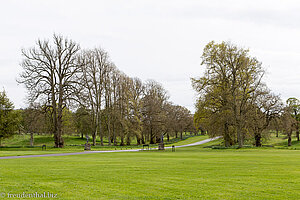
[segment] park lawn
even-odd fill
[[[152,151],[92,154],[69,156],[0,160],[0,193],[11,193],[16,194],[24,192],[26,193],[43,192],[57,193],[59,199],[173,199],[299,199],[300,193],[300,151],[280,149],[226,149],[226,150],[203,148],[204,145],[191,147],[179,148],[175,152],[165,151]],[[215,140],[208,145],[219,142]]]
[[[9,138],[3,140],[2,144],[5,146],[29,146],[30,144],[30,135],[26,134],[22,135],[15,135]],[[50,147],[54,146],[54,140],[52,136],[50,135],[34,135],[34,146],[37,146],[46,145]],[[82,145],[86,142],[86,138],[82,138],[77,136],[63,136],[63,138],[65,142],[66,145]]]
[[[280,148],[295,149],[299,149],[300,151],[300,141],[297,141],[296,135],[294,133],[292,136],[292,146],[288,147],[287,136],[282,134],[279,134],[279,138],[278,136],[277,138],[275,134],[272,134],[270,138],[265,142],[265,144],[275,146],[273,147]]]
[[[174,146],[176,146],[189,144],[204,140],[209,138],[209,136],[207,135],[197,135],[199,136],[194,136],[178,142],[170,144],[165,145],[168,146],[176,145]]]

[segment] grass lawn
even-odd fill
[[[220,141],[214,141],[209,144],[176,149],[176,152],[166,151],[125,152],[119,153],[105,153],[69,156],[0,160],[0,193],[11,193],[16,194],[24,192],[26,193],[43,192],[57,193],[58,199],[173,199],[299,199],[300,193],[300,152],[295,150],[273,149],[230,149],[222,150],[202,148],[206,145],[216,144]]]
[[[9,138],[3,139],[2,144],[4,146],[29,146],[30,144],[30,136],[29,134],[26,134],[22,135],[15,135]],[[46,145],[50,147],[54,146],[54,140],[52,136],[48,135],[34,135],[34,146],[37,146]],[[86,137],[82,138],[78,136],[63,136],[64,141],[66,147],[70,146],[79,145],[84,145],[86,142]],[[164,142],[167,143],[176,143],[180,141],[180,138],[175,138],[175,137],[170,139],[170,142],[167,142],[166,137]],[[191,137],[193,138],[195,136],[191,136],[188,132],[183,134],[184,139]],[[136,140],[132,138],[131,143],[132,145],[136,145]],[[100,141],[99,137],[97,137],[96,142],[97,145],[100,145]],[[108,143],[107,138],[104,138],[104,145],[108,145]],[[92,142],[92,137],[90,136],[89,142]],[[120,142],[119,140],[118,143]]]
[[[188,138],[187,139],[176,142],[177,143],[168,144],[165,146],[170,146],[174,145],[176,146],[189,144],[193,143],[203,140],[210,138],[206,135],[198,135],[200,136],[196,136]]]

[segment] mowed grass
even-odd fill
[[[59,199],[173,199],[299,199],[300,193],[300,152],[295,150],[267,149],[240,149],[214,150],[206,148],[201,145],[193,147],[179,148],[174,152],[164,151],[125,152],[119,153],[105,153],[70,156],[0,160],[0,193],[39,193],[46,192],[57,193]],[[220,141],[214,141],[207,145],[215,144]]]
[[[189,144],[201,141],[209,138],[209,136],[207,135],[198,135],[200,136],[196,136],[188,138],[187,139],[176,142],[176,143],[168,144],[165,146],[170,146],[174,145],[177,146]]]

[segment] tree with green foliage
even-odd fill
[[[205,46],[202,56],[202,63],[206,68],[204,76],[197,78],[192,78],[192,82],[193,86],[199,94],[199,97],[197,105],[196,117],[203,118],[207,123],[208,128],[213,129],[211,126],[218,127],[217,129],[224,134],[225,145],[227,146],[237,141],[239,147],[243,147],[246,132],[245,127],[246,115],[249,110],[248,104],[254,93],[260,85],[264,72],[259,61],[254,57],[249,56],[249,50],[238,47],[228,42],[223,42],[218,44],[213,41]]]
[[[250,138],[254,138],[255,142],[255,146],[258,147],[262,146],[262,145],[261,141],[263,137],[263,132],[265,137],[265,138],[269,135],[270,131],[265,131],[269,127],[272,120],[276,120],[276,119],[281,113],[283,109],[283,105],[279,96],[272,94],[270,90],[265,86],[263,86],[258,89],[254,94],[253,98],[251,99],[255,100],[249,104],[249,111],[247,114],[246,126],[247,130],[251,131]]]
[[[17,132],[20,121],[20,117],[17,112],[14,111],[14,107],[12,102],[11,102],[7,96],[5,91],[1,92],[0,93],[0,147],[2,139],[7,138],[11,136]]]
[[[77,130],[78,133],[81,134],[81,138],[83,138],[85,134],[86,135],[92,134],[93,126],[92,116],[91,111],[81,106],[81,107],[78,108],[75,113],[75,126]]]
[[[30,145],[33,146],[34,144],[34,133],[43,133],[47,132],[47,124],[46,119],[47,121],[46,113],[45,113],[40,105],[36,103],[31,103],[33,104],[30,104],[28,108],[27,108],[22,111],[23,119],[23,128],[25,133],[29,133],[30,135]]]
[[[145,88],[145,90],[144,95],[142,100],[143,102],[143,112],[142,110],[143,116],[143,130],[147,140],[152,144],[157,144],[155,143],[160,142],[161,134],[163,134],[163,130],[165,129],[165,121],[166,113],[163,108],[169,97],[168,98],[167,92],[162,86],[162,85],[152,80],[150,80],[146,83]]]
[[[293,116],[292,117],[291,113],[293,109],[293,108],[289,106],[286,106],[282,115],[281,118],[282,121],[284,134],[287,135],[288,142],[288,146],[291,146],[292,144],[292,135],[293,131],[295,131],[296,126],[297,122]]]
[[[291,114],[296,121],[295,125],[297,141],[300,141],[299,134],[300,115],[300,100],[299,100],[296,98],[289,98],[286,102],[289,107],[290,107],[291,113]]]

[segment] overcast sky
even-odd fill
[[[84,0],[80,1],[46,0],[30,0],[22,1],[11,0],[0,2],[0,90],[5,89],[16,108],[25,107],[25,100],[26,92],[23,86],[16,83],[16,79],[21,70],[20,63],[22,59],[21,54],[21,48],[33,47],[37,39],[51,39],[54,32],[66,36],[80,44],[82,48],[101,47],[109,52],[112,60],[120,70],[132,77],[138,77],[144,80],[153,79],[161,83],[169,92],[170,100],[177,104],[185,106],[193,112],[196,95],[191,86],[190,77],[201,77],[204,67],[200,65],[200,56],[205,45],[213,39],[217,42],[229,41],[242,47],[250,49],[250,55],[256,57],[262,62],[268,73],[264,80],[275,93],[280,94],[283,100],[289,97],[300,98],[300,1],[291,1],[287,0],[275,1],[254,0],[250,1],[234,0],[205,1],[197,0],[102,0],[98,1]]]

